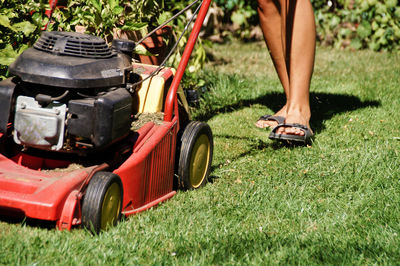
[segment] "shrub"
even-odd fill
[[[252,27],[258,24],[257,5],[257,1],[235,0],[214,0],[223,10],[224,15],[222,23],[235,25],[231,29],[236,36],[246,39],[250,36]]]
[[[337,48],[350,47],[353,49],[361,49],[368,48],[377,51],[384,50],[389,51],[396,50],[400,50],[400,8],[398,0],[328,0],[312,0],[316,19],[318,40],[321,44],[326,45],[333,46]],[[225,15],[224,23],[234,23],[240,26],[234,34],[241,37],[248,32],[249,28],[258,24],[258,20],[256,11],[257,1],[233,0],[215,0],[223,10]]]
[[[322,5],[320,0],[313,3],[319,7],[315,12],[316,16],[318,38],[323,44],[332,45],[338,48],[343,47],[350,47],[354,49],[361,49],[368,48],[377,51],[384,50],[389,51],[396,50],[400,50],[400,7],[397,0],[387,0],[383,1],[371,0],[343,0],[339,1],[328,1],[328,4]]]
[[[36,40],[41,28],[46,22],[43,18],[44,13],[35,12],[35,7],[41,7],[40,3],[38,4],[33,1],[28,1],[24,3],[13,1],[0,0],[1,5],[0,12],[0,33],[1,31],[0,40],[0,79],[6,75],[7,67],[19,54]],[[40,8],[39,10],[44,10],[44,8]]]

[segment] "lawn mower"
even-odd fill
[[[74,226],[81,225],[96,233],[116,224],[122,215],[127,216],[146,210],[172,197],[178,188],[195,189],[205,184],[209,175],[213,152],[213,135],[207,123],[192,121],[185,108],[185,100],[180,84],[186,67],[211,1],[205,0],[198,5],[197,16],[177,70],[163,66],[148,65],[132,60],[132,51],[137,43],[129,40],[114,40],[111,47],[100,37],[72,32],[44,32],[32,47],[24,51],[9,68],[9,72],[15,76],[0,82],[0,213],[4,216],[18,216],[55,222],[57,228],[70,230]]]

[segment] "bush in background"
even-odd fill
[[[326,1],[317,0],[313,2],[317,8],[315,12],[316,17],[318,38],[322,44],[329,45],[339,48],[346,47],[350,47],[357,50],[367,48],[377,51],[391,51],[395,50],[400,51],[400,8],[398,0],[387,0],[383,1],[373,0],[348,0],[328,1],[328,4],[321,4]]]
[[[252,1],[242,0],[214,0],[219,7],[222,8],[224,16],[221,19],[221,23],[225,25],[233,25],[230,27],[220,27],[226,29],[234,34],[234,35],[243,39],[252,39],[252,28],[258,24],[257,4],[256,0]]]
[[[377,51],[385,50],[386,51],[400,50],[400,9],[399,0],[311,0],[314,8],[317,27],[317,34],[318,40],[322,45],[326,45],[341,48],[349,47],[356,50],[368,48]],[[257,1],[236,0],[215,0],[225,15],[224,23],[229,24],[236,24],[236,27],[232,27],[234,36],[246,37],[253,27],[258,24],[258,19],[256,11],[257,5]]]
[[[311,0],[315,11],[318,41],[322,44],[338,48],[365,49],[371,49],[375,51],[400,51],[400,9],[399,0]],[[150,26],[159,24],[171,15],[187,5],[187,1],[181,0],[82,0],[70,0],[67,9],[56,10],[54,23],[49,24],[49,30],[60,30],[73,31],[77,25],[83,26],[92,33],[105,38],[110,38],[115,27],[121,30],[143,30]],[[32,44],[40,35],[41,29],[49,22],[44,10],[49,9],[48,0],[32,0],[22,1],[0,0],[0,80],[7,75],[7,66],[25,49]],[[213,25],[214,34],[218,34],[223,37],[234,36],[244,39],[251,39],[255,36],[261,37],[253,32],[258,26],[257,1],[237,0],[214,0],[214,7],[221,11],[217,21],[218,25]],[[200,45],[196,50],[196,70],[205,61],[205,53],[200,39]],[[181,18],[174,23],[175,32],[182,31],[185,20]]]
[[[36,7],[40,7],[36,10],[45,10],[41,3],[36,3],[33,1],[28,1],[24,3],[13,1],[0,0],[1,7],[0,12],[0,79],[6,75],[8,65],[13,62],[16,57],[24,50],[35,41],[41,30],[41,27],[47,23],[44,19],[44,13],[35,12]]]

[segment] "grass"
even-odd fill
[[[264,45],[260,43],[243,44],[234,42],[226,45],[216,45],[213,50],[214,61],[206,66],[203,76],[211,83],[200,108],[195,111],[195,118],[208,121],[214,133],[215,149],[211,182],[199,190],[187,192],[178,192],[176,196],[158,207],[131,217],[114,228],[94,238],[84,230],[76,229],[70,232],[61,232],[41,226],[9,221],[0,221],[0,264],[238,264],[397,264],[400,260],[400,169],[399,164],[400,142],[400,74],[400,55],[383,53],[341,51],[318,48],[311,91],[312,117],[311,125],[317,135],[311,147],[288,147],[268,140],[268,132],[253,127],[258,116],[278,110],[285,100]]]

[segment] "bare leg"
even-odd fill
[[[262,29],[266,43],[279,78],[284,89],[286,97],[286,99],[289,99],[289,81],[288,72],[286,67],[285,56],[286,47],[282,44],[286,43],[283,38],[285,34],[281,31],[285,29],[281,27],[283,22],[285,23],[286,17],[281,17],[281,4],[276,0],[258,0],[258,10],[260,21],[260,25]],[[259,120],[255,125],[260,128],[271,127],[277,126],[277,122],[271,121],[265,121]],[[286,117],[286,110],[287,102],[275,115]]]
[[[260,23],[272,58],[286,95],[287,101],[285,105],[277,114],[286,117],[285,123],[297,123],[305,125],[309,127],[309,122],[311,115],[309,101],[309,88],[313,69],[315,53],[315,24],[313,11],[310,0],[280,0],[279,4],[276,0],[258,0],[259,8]],[[277,133],[284,134],[289,134],[304,135],[304,132],[298,129],[288,127],[279,129]],[[256,126],[261,127],[274,126],[273,122],[266,122],[258,121]]]
[[[289,95],[287,103],[287,113],[285,123],[298,123],[310,127],[309,122],[311,115],[309,100],[309,89],[314,63],[316,38],[314,14],[310,0],[290,0],[289,5],[295,5],[293,11],[293,17],[288,18],[293,20],[291,32],[292,37],[291,42],[292,44],[289,53],[289,84]],[[305,135],[302,130],[290,128],[280,128],[278,133],[285,134]]]

